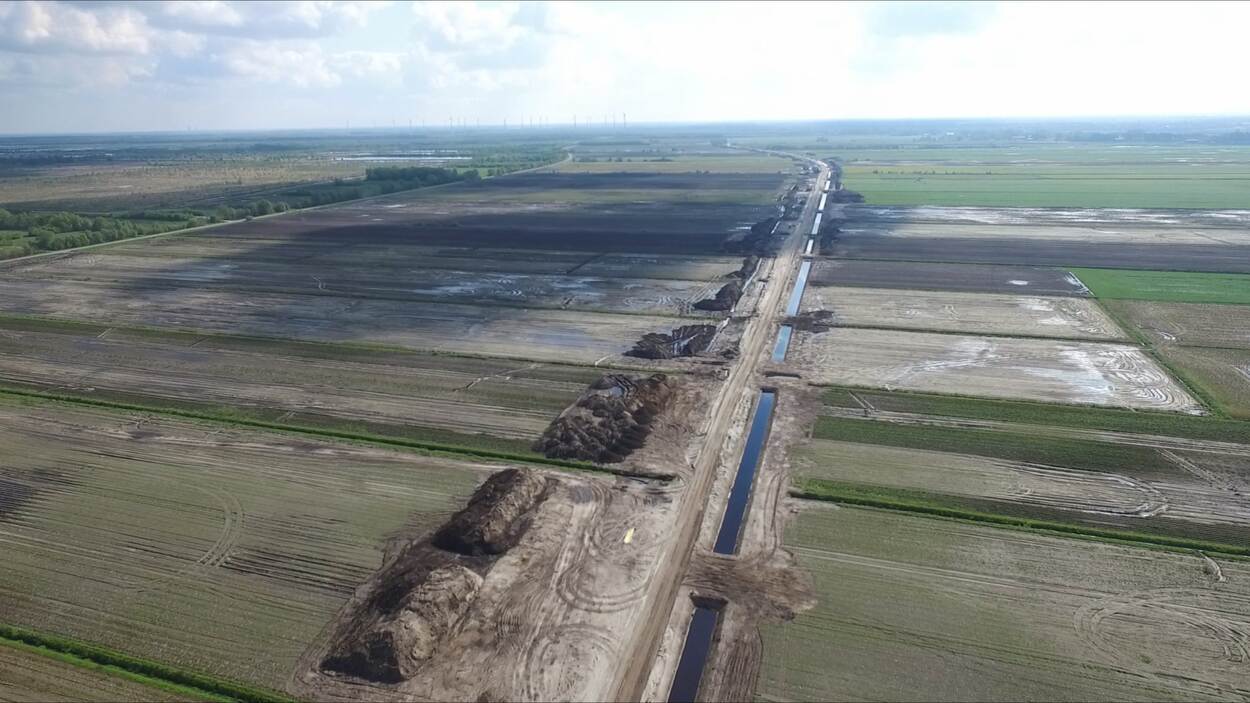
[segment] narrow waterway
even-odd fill
[[[810,236],[814,237],[818,235],[823,215],[823,213],[817,212],[810,234]]]
[[[737,473],[730,493],[714,548],[714,553],[731,555],[737,552],[742,526],[750,500],[755,476],[771,424],[776,395],[775,390],[761,390]]]
[[[805,260],[801,263],[798,276],[796,280],[795,285],[786,307],[784,315],[791,316],[798,314],[808,276],[809,276],[812,262],[809,260]]]
[[[669,703],[694,703],[702,680],[703,673],[719,621],[722,604],[709,601],[696,601],[694,613],[691,621],[668,698]]]

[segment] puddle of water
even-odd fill
[[[721,604],[709,601],[700,602],[696,600],[696,606],[682,651],[668,699],[669,703],[693,703],[696,699],[703,673],[720,618]]]
[[[772,362],[784,362],[787,353],[793,330],[790,325],[782,325],[779,330],[778,335],[772,355]]]
[[[767,438],[775,402],[776,393],[772,390],[761,390],[756,408],[740,463],[728,500],[714,549],[714,553],[731,555],[737,552],[741,530],[750,500],[755,475]]]
[[[796,280],[795,285],[785,311],[786,316],[797,315],[811,267],[811,260],[805,260],[801,264],[798,276]]]

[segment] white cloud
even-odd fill
[[[142,14],[128,7],[105,6],[89,9],[53,2],[26,1],[0,3],[0,48],[11,51],[38,52],[144,54],[149,52],[153,33]]]

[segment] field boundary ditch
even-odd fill
[[[0,397],[16,397],[51,403],[61,403],[116,411],[141,412],[224,425],[303,435],[421,452],[425,454],[455,458],[471,458],[554,467],[566,470],[590,472],[646,480],[666,482],[677,479],[676,475],[664,472],[649,472],[617,469],[590,463],[547,458],[540,455],[530,456],[480,448],[386,437],[354,432],[263,421],[218,414],[98,400],[69,395],[17,389],[0,385]]]
[[[174,693],[191,693],[215,701],[240,701],[246,703],[290,703],[295,700],[280,693],[236,682],[215,676],[193,672],[73,639],[0,623],[0,646],[11,646],[37,655],[50,657],[69,664],[104,672]]]
[[[884,495],[871,495],[845,488],[834,482],[817,479],[796,480],[788,495],[794,498],[825,503],[853,505],[960,521],[991,525],[996,527],[1042,533],[1170,551],[1212,553],[1250,559],[1250,547],[1127,531],[1092,528],[1074,524],[1012,516],[943,506],[923,501]]]

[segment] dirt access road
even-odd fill
[[[746,324],[741,340],[739,357],[730,368],[728,377],[715,397],[702,447],[693,466],[690,481],[681,499],[672,544],[664,562],[668,568],[658,573],[648,593],[645,619],[635,630],[628,650],[631,654],[623,659],[611,700],[638,700],[642,698],[681,585],[687,572],[704,517],[714,478],[721,460],[736,460],[723,454],[722,448],[735,426],[735,412],[744,396],[758,380],[758,370],[768,351],[778,319],[814,218],[824,183],[831,173],[825,163],[781,152],[767,152],[811,163],[820,169],[802,215],[776,256],[755,313]],[[736,427],[740,431],[745,437],[745,427]],[[745,416],[740,422],[750,421]]]

